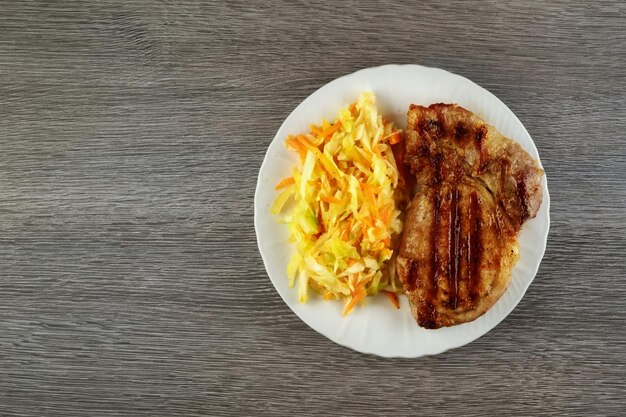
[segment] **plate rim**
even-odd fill
[[[456,349],[471,343],[490,332],[509,316],[525,296],[528,289],[536,277],[546,252],[551,223],[550,214],[550,198],[547,181],[547,175],[541,161],[538,149],[532,137],[514,112],[501,100],[487,89],[467,78],[444,69],[416,64],[386,64],[378,66],[363,68],[348,74],[343,75],[320,86],[303,99],[284,119],[273,138],[269,143],[257,175],[254,199],[254,226],[257,245],[267,275],[274,288],[288,308],[304,323],[310,328],[335,343],[346,348],[365,354],[388,358],[417,358],[438,355],[453,349]],[[285,298],[274,282],[270,275],[267,260],[261,245],[261,239],[259,231],[259,218],[260,210],[258,197],[261,190],[261,175],[268,161],[268,152],[271,145],[278,137],[287,121],[314,95],[320,90],[367,71],[382,71],[393,68],[407,68],[424,69],[443,73],[447,76],[459,79],[470,83],[508,110],[512,116],[529,138],[537,156],[537,162],[544,171],[545,184],[544,190],[544,199],[543,203],[546,207],[545,230],[542,237],[543,246],[534,269],[529,275],[530,279],[522,286],[519,300],[513,303],[508,311],[491,327],[483,333],[464,342],[458,343],[453,343],[446,347],[434,349],[433,351],[419,354],[393,354],[387,355],[359,347],[350,345],[345,340],[337,340],[322,330],[315,328],[304,320]]]

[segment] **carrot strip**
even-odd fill
[[[324,130],[321,134],[324,138],[326,142],[331,138],[333,133],[337,131],[341,126],[341,121],[336,121],[335,124]]]
[[[351,298],[346,305],[343,312],[343,316],[347,315],[353,308],[356,304],[364,298],[366,294],[366,292],[363,285],[360,285],[363,283],[359,283],[355,288]]]
[[[392,145],[394,145],[401,142],[402,139],[401,132],[400,133],[399,131],[392,134],[389,139],[389,143]]]
[[[383,224],[388,225],[393,209],[393,205],[385,205],[380,212],[380,217],[383,223]]]
[[[359,219],[367,228],[369,228],[373,227],[374,223],[372,218],[370,217],[372,216],[364,216]],[[362,229],[363,231],[363,228]],[[365,232],[364,233],[365,235]]]
[[[340,234],[339,237],[340,239],[345,241],[348,236],[348,229],[346,228],[344,228]]]
[[[276,190],[283,188],[287,186],[295,183],[295,179],[292,177],[287,177],[289,178],[285,178],[278,183],[275,187]]]
[[[362,188],[366,198],[374,217],[378,219],[380,215],[374,194],[371,186],[366,186],[366,185],[362,183],[360,188]]]
[[[387,297],[396,309],[399,309],[400,307],[399,300],[397,294],[394,293],[389,291],[384,290],[383,292],[384,292]]]
[[[296,139],[300,144],[300,145],[305,147],[306,148],[314,147],[314,145],[303,135],[298,135],[296,138]]]
[[[318,147],[310,143],[304,136],[300,135],[297,139],[304,148],[309,150],[313,152],[326,171],[333,177],[331,178],[337,178],[341,177],[341,173],[335,165],[334,167],[334,162],[321,152]]]
[[[383,137],[382,141],[383,143],[386,139],[390,143],[388,144],[393,145],[397,144],[401,142],[403,137],[402,135],[402,131],[398,130],[397,130],[384,137]]]
[[[398,169],[399,179],[399,186],[405,189],[410,190],[414,184],[415,178],[412,176],[408,167],[404,161],[405,154],[404,143],[399,143],[391,146],[395,161]]]
[[[304,160],[306,157],[306,153],[307,151],[305,147],[300,143],[299,143],[297,139],[291,136],[286,140],[286,143],[290,149],[298,153],[301,159]]]
[[[311,123],[310,128],[311,133],[317,136],[322,133],[322,129],[319,127]]]
[[[351,311],[358,301],[358,300],[354,295],[346,305],[342,314],[344,316],[345,316],[351,312]]]
[[[321,201],[328,203],[332,203],[339,204],[341,203],[341,200],[333,196],[324,196],[326,197],[321,197]]]

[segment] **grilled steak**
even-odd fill
[[[415,177],[419,189],[410,206],[407,216],[397,263],[398,274],[408,295],[414,316],[421,327],[436,328],[472,321],[487,311],[505,291],[510,281],[512,269],[518,257],[517,235],[524,222],[536,215],[542,200],[541,177],[543,172],[532,158],[518,144],[503,136],[472,113],[456,105],[436,104],[427,107],[411,105],[408,114],[405,159]]]

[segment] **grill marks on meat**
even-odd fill
[[[493,212],[499,210],[492,196],[483,186],[465,182],[455,183],[445,182],[438,186],[425,189],[414,197],[406,216],[404,234],[397,263],[398,274],[409,297],[414,315],[422,327],[435,328],[461,322],[461,317],[471,314],[483,305],[482,295],[493,290],[493,284],[498,277],[509,272],[517,255],[517,249],[510,253],[505,252],[508,243],[501,240],[502,235]]]
[[[448,252],[450,258],[448,262],[448,275],[450,294],[449,307],[453,309],[457,308],[458,302],[459,268],[460,246],[460,217],[458,199],[459,201],[459,191],[456,187],[452,192],[451,199],[450,216],[448,234],[449,245]]]
[[[436,296],[437,286],[438,288],[439,268],[441,264],[439,261],[439,233],[431,233],[430,270],[431,268],[429,287],[426,302],[422,304],[423,310],[419,313],[425,326],[433,326],[436,322],[433,301]],[[434,201],[433,214],[434,217],[433,222],[432,229],[438,230],[440,226],[441,201],[441,197],[438,193],[433,196]]]
[[[408,115],[408,121],[405,159],[416,179],[419,189],[408,210],[397,265],[398,273],[409,298],[413,315],[421,327],[436,328],[474,320],[490,308],[506,289],[510,280],[512,268],[518,257],[516,238],[522,223],[535,216],[541,202],[541,171],[534,160],[517,144],[502,136],[472,113],[456,105],[437,104],[427,107],[411,105]]]
[[[467,254],[467,262],[469,266],[468,276],[470,280],[470,298],[472,302],[478,297],[479,275],[479,264],[481,257],[482,248],[481,235],[480,208],[477,197],[475,192],[472,192],[470,196],[469,222],[470,232],[468,235]]]
[[[513,233],[517,233],[526,220],[534,218],[541,204],[542,197],[541,182],[542,171],[532,157],[522,149],[520,145],[503,136],[493,127],[486,124],[473,113],[457,105],[443,104],[435,104],[428,107],[412,105],[409,109],[405,160],[421,185],[432,185],[434,181],[432,161],[436,159],[444,159],[443,179],[459,180],[459,176],[467,176],[482,181],[502,206],[513,227]],[[451,173],[457,174],[451,177]]]

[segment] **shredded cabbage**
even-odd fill
[[[289,261],[287,275],[291,288],[297,283],[300,302],[307,302],[310,288],[322,294],[325,299],[340,299],[345,301],[344,315],[350,312],[355,305],[364,301],[365,297],[385,291],[397,307],[397,293],[402,292],[395,275],[394,254],[403,226],[400,207],[406,203],[407,193],[400,178],[392,147],[402,139],[401,132],[377,113],[374,93],[366,92],[361,94],[355,103],[341,110],[337,121],[332,124],[324,120],[321,126],[311,125],[311,133],[288,137],[285,143],[287,148],[299,154],[303,167],[294,169],[293,176],[282,181],[276,188],[283,188],[270,210],[275,215],[287,210],[284,220],[289,229],[291,242],[296,244],[296,252]]]

